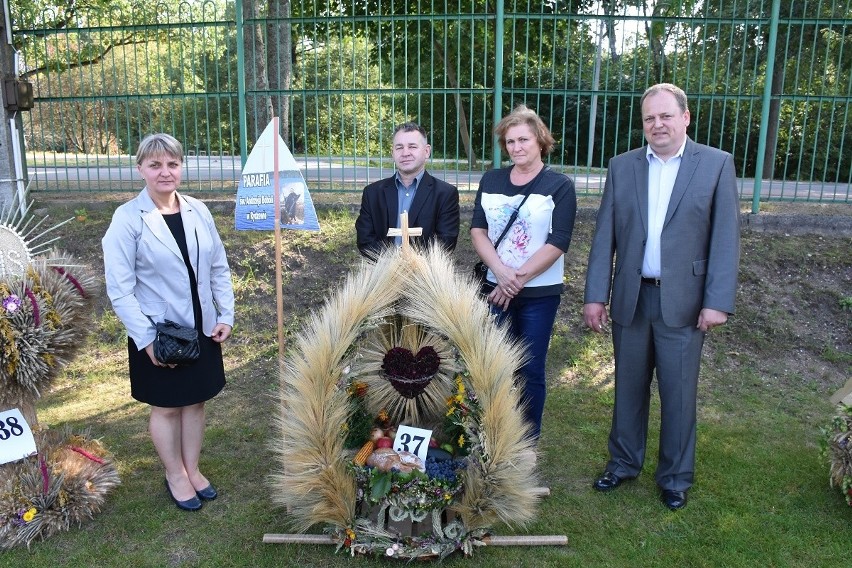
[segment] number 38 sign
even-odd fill
[[[22,459],[37,452],[36,445],[30,427],[18,409],[0,412],[0,465]]]

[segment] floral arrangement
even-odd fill
[[[462,490],[461,471],[467,467],[467,447],[463,435],[456,436],[450,432],[451,438],[441,444],[447,433],[433,430],[434,437],[429,441],[430,456],[426,458],[423,471],[416,469],[404,472],[394,469],[383,471],[367,465],[353,464],[352,468],[358,487],[357,498],[359,506],[371,507],[387,505],[409,514],[413,520],[421,522],[432,509],[441,509],[453,503]],[[460,394],[447,398],[447,420],[453,427],[463,429],[475,421],[475,404],[468,405],[469,412],[460,412],[460,407],[470,400],[462,394],[462,401],[457,400]],[[375,442],[388,434],[395,433],[397,425],[392,424],[388,414],[383,408],[371,423],[370,438],[361,437],[355,445],[360,448],[368,439]],[[356,383],[355,387],[349,390],[353,395],[358,412],[354,412],[350,420],[361,422],[360,411],[361,403],[367,392],[363,383]],[[460,393],[471,392],[465,388],[462,374],[456,378]],[[353,427],[347,432],[355,432]]]
[[[390,248],[372,262],[364,262],[318,310],[297,337],[285,365],[280,393],[279,438],[273,445],[279,465],[272,479],[274,501],[288,509],[288,523],[299,532],[321,523],[342,549],[354,554],[371,554],[403,559],[443,557],[459,549],[468,555],[486,540],[496,522],[518,527],[534,519],[537,501],[534,465],[524,457],[531,451],[528,428],[519,409],[519,397],[513,378],[524,357],[523,347],[512,342],[505,327],[495,326],[485,303],[478,298],[476,284],[457,271],[450,256],[438,248],[422,253]],[[380,453],[365,442],[384,445],[401,423],[433,431],[434,444],[446,453],[441,459],[428,460],[421,471],[378,471],[359,462],[362,452]],[[417,382],[416,392],[393,382],[399,377]]]
[[[457,375],[456,380],[456,393],[447,399],[447,408],[444,431],[455,446],[459,454],[467,456],[473,445],[477,451],[483,451],[478,424],[478,420],[481,410],[475,393],[470,388],[465,386],[463,375]]]
[[[835,416],[830,426],[823,429],[824,437],[823,454],[828,456],[830,469],[829,476],[831,486],[840,488],[848,505],[852,507],[852,406],[840,404],[839,409],[839,414]]]
[[[477,439],[476,426],[478,407],[471,388],[465,386],[464,375],[458,374],[455,379],[456,391],[446,399],[445,423],[441,440],[433,437],[429,446],[447,453],[437,458],[429,455],[426,459],[424,472],[417,469],[406,472],[396,470],[382,471],[375,467],[353,464],[352,469],[357,487],[357,509],[360,516],[354,526],[331,532],[336,535],[339,550],[345,549],[352,554],[370,554],[401,558],[442,558],[459,549],[472,553],[473,547],[479,545],[485,532],[465,533],[462,523],[445,523],[446,510],[456,503],[464,490],[463,475],[469,461],[482,458],[481,453],[469,458],[470,440]],[[411,520],[415,523],[431,522],[430,528],[423,535],[401,535],[378,529],[387,524],[388,516],[392,522]],[[386,432],[395,430],[383,408],[373,422],[373,432]],[[361,400],[366,396],[366,385],[357,382],[347,390],[354,397],[356,409],[362,408]],[[352,419],[360,421],[360,412],[355,412]],[[430,353],[436,367],[439,357]],[[476,444],[476,449],[481,451],[481,444]]]
[[[432,461],[426,466],[426,472],[415,470],[408,472],[390,471],[384,472],[369,466],[353,466],[353,471],[358,487],[357,498],[359,507],[365,514],[373,507],[392,509],[397,521],[409,518],[416,522],[423,521],[432,510],[441,509],[452,504],[463,488],[458,473],[466,467],[465,460],[444,460],[440,462]]]

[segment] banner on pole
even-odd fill
[[[278,145],[280,224],[281,228],[320,231],[317,215],[306,184],[297,163],[278,132],[273,127],[273,121],[266,127],[248,157],[240,178],[235,209],[235,226],[237,230],[273,230],[275,218],[273,184],[275,166],[274,145],[274,137],[278,136]]]

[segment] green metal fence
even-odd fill
[[[501,159],[491,133],[493,123],[521,101],[538,111],[558,140],[549,162],[574,177],[581,194],[600,193],[609,157],[643,143],[637,104],[642,90],[659,81],[675,82],[690,95],[692,139],[728,150],[735,156],[742,198],[758,206],[758,200],[852,201],[852,112],[852,0],[713,0],[601,1],[517,0],[240,0],[170,1],[155,5],[140,3],[133,8],[87,12],[65,7],[33,13],[13,8],[14,42],[20,53],[20,72],[35,85],[36,107],[23,115],[30,186],[35,191],[115,191],[140,187],[131,156],[141,136],[154,131],[170,131],[186,144],[186,182],[194,189],[234,191],[244,157],[273,115],[281,117],[282,135],[299,161],[312,191],[351,191],[392,172],[389,134],[396,123],[415,119],[429,130],[434,154],[429,169],[462,189],[475,189],[482,171]]]

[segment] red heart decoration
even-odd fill
[[[396,347],[389,350],[383,359],[382,367],[388,379],[400,395],[410,399],[419,396],[426,388],[440,367],[440,357],[432,346],[425,346],[418,351],[416,357],[408,348]]]

